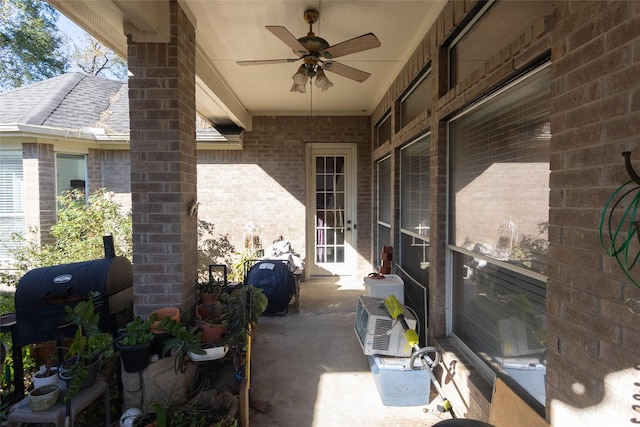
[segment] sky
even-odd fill
[[[86,33],[81,27],[77,26],[74,22],[70,20],[62,14],[60,12],[59,16],[58,25],[59,30],[68,36],[71,40],[75,40],[79,38]]]

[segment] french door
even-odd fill
[[[355,198],[356,194],[355,177],[356,144],[315,144],[307,144],[307,195],[307,264],[310,276],[322,276],[331,275],[348,276],[356,274],[356,234],[357,230]]]

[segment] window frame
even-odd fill
[[[420,115],[425,112],[430,116],[432,112],[431,110],[433,103],[433,87],[428,89],[431,91],[431,100],[427,105],[429,106],[423,110],[414,117],[407,121],[405,117],[405,108],[404,108],[406,101],[414,95],[422,83],[432,76],[431,69],[431,65],[429,62],[409,86],[405,92],[398,98],[398,128],[401,129],[408,125]]]
[[[391,234],[393,218],[393,213],[391,209],[393,194],[393,172],[392,168],[391,155],[388,155],[376,161],[376,251],[374,255],[377,265],[380,266],[381,264],[380,254],[384,245],[380,238],[380,233],[379,231],[382,226],[388,229],[389,236],[389,240],[391,240]],[[381,179],[380,181],[381,174],[380,172],[382,163],[389,161],[390,198],[389,210],[389,214],[390,220],[388,224],[380,219],[381,206],[380,203],[381,198],[380,193]]]
[[[59,173],[61,165],[60,164],[61,156],[68,156],[68,161],[72,156],[76,158],[79,162],[81,157],[83,162],[84,184],[84,190],[85,196],[88,200],[89,192],[89,184],[88,161],[88,155],[84,153],[62,152],[55,152],[55,174],[56,192],[56,196],[60,195],[65,191],[69,190],[70,188],[61,189],[60,180],[61,178]]]
[[[391,115],[391,111],[387,111],[377,123],[374,127],[375,131],[376,148],[380,147],[385,144],[391,142],[393,132],[392,131]],[[380,131],[387,126],[389,131],[388,139],[382,140],[380,139],[381,133]]]
[[[10,199],[10,203],[2,202],[3,210],[11,206],[11,212],[0,212],[0,218],[2,218],[3,228],[6,226],[8,233],[7,240],[3,239],[3,246],[0,250],[0,262],[12,260],[9,253],[10,249],[16,249],[21,246],[20,242],[14,245],[10,238],[11,234],[18,232],[24,235],[26,228],[25,196],[24,183],[24,171],[23,154],[22,149],[14,149],[0,150],[0,155],[3,159],[2,175],[8,174],[3,179],[7,178],[7,185],[0,186],[0,190],[6,188],[9,194],[0,194],[0,200],[6,200]],[[15,169],[7,168],[7,160],[14,163]],[[13,178],[8,178],[10,174]],[[11,224],[7,223],[11,220]]]
[[[452,195],[452,151],[450,147],[457,142],[452,140],[451,125],[456,120],[471,113],[484,105],[489,101],[515,86],[533,77],[538,73],[548,69],[551,64],[548,59],[514,78],[472,103],[466,108],[458,112],[447,120],[447,180],[448,184],[447,195],[447,245],[446,264],[447,268],[446,279],[446,330],[447,336],[451,337],[471,360],[480,373],[489,381],[493,381],[497,375],[499,371],[491,367],[494,363],[478,355],[467,342],[453,332],[455,312],[454,301],[454,265],[455,257],[459,255],[467,255],[477,257],[500,267],[505,267],[516,274],[520,274],[531,279],[546,283],[547,276],[532,270],[509,264],[493,258],[480,256],[478,253],[467,250],[458,246],[452,241],[454,220],[453,216]],[[519,383],[507,376],[507,381],[530,406],[539,412],[544,410],[544,402],[540,402]]]

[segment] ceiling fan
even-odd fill
[[[298,39],[282,26],[266,26],[267,29],[292,49],[297,58],[262,60],[236,61],[240,66],[274,64],[296,62],[302,59],[303,63],[292,77],[294,82],[291,91],[306,93],[306,84],[309,79],[316,78],[316,85],[324,91],[333,85],[324,74],[324,70],[329,71],[358,82],[364,82],[371,74],[335,61],[332,59],[378,47],[382,44],[372,32],[342,42],[331,46],[325,39],[317,36],[313,33],[313,24],[318,21],[319,14],[318,10],[309,9],[304,12],[304,19],[309,25],[309,31],[307,35]]]

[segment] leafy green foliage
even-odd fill
[[[56,24],[59,14],[54,8],[44,1],[38,0],[0,0],[0,90],[18,87],[62,74],[67,69],[67,59],[63,50],[63,41],[57,30]]]
[[[67,360],[71,361],[70,366],[64,367],[70,379],[64,399],[65,402],[70,400],[76,395],[80,388],[83,379],[88,376],[87,366],[94,362],[99,355],[102,349],[97,348],[97,346],[91,342],[93,337],[103,336],[98,326],[100,318],[100,314],[94,309],[102,303],[100,299],[100,294],[96,292],[92,292],[86,300],[81,301],[73,307],[65,306],[66,315],[65,319],[70,322],[76,325],[75,337],[67,352]]]
[[[197,291],[203,294],[219,294],[223,292],[226,286],[225,285],[224,280],[218,279],[214,279],[210,281],[208,280],[206,281],[196,282],[195,286]]]
[[[113,194],[105,189],[99,189],[87,199],[83,191],[77,190],[67,191],[58,197],[58,215],[57,222],[51,229],[52,243],[38,244],[35,236],[38,230],[30,230],[31,237],[27,238],[17,234],[13,234],[13,239],[22,243],[9,252],[15,261],[11,270],[3,270],[0,274],[0,279],[6,284],[16,286],[23,275],[28,271],[34,268],[91,260],[104,257],[103,235],[112,235],[116,254],[132,259],[132,225],[130,213],[122,210],[121,206],[113,200]]]
[[[197,332],[198,326],[188,328],[183,324],[168,317],[160,321],[159,328],[172,336],[165,341],[162,353],[167,354],[173,351],[175,364],[174,363],[175,373],[186,372],[186,363],[188,352],[199,354],[206,354],[201,345],[201,334]]]
[[[123,329],[123,333],[118,338],[118,344],[122,346],[132,346],[147,343],[153,340],[153,334],[151,331],[151,324],[155,319],[156,314],[152,318],[145,320],[139,316],[137,316],[131,321],[127,323]]]
[[[198,237],[198,279],[201,283],[208,280],[208,269],[210,264],[220,264],[231,265],[231,255],[234,251],[234,246],[230,243],[228,234],[215,236],[214,229],[214,224],[202,220],[198,220],[198,225],[197,229]]]
[[[232,347],[240,347],[245,348],[247,337],[250,332],[249,326],[256,323],[266,308],[269,301],[261,289],[250,285],[237,287],[229,293],[225,293],[220,296],[222,307],[222,314],[219,320],[229,331],[224,337],[224,343]]]

